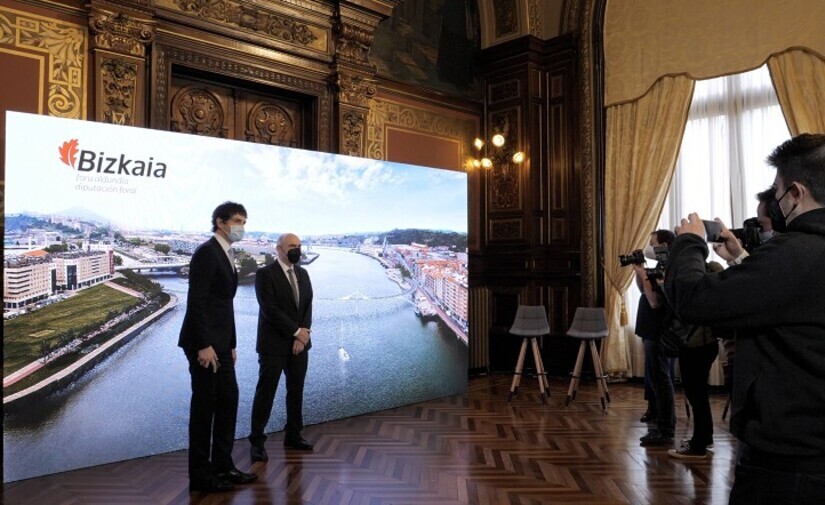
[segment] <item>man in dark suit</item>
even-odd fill
[[[189,465],[190,491],[219,492],[233,490],[233,484],[244,484],[257,480],[256,475],[239,471],[234,465],[231,456],[234,440],[239,395],[235,371],[236,351],[236,336],[233,301],[238,281],[231,244],[242,239],[247,216],[245,208],[239,203],[225,202],[216,208],[212,215],[212,230],[215,235],[196,249],[190,262],[187,306],[178,344],[183,349],[188,360],[192,391],[189,426]]]
[[[301,259],[301,241],[295,234],[288,233],[280,236],[276,248],[278,255],[275,262],[257,271],[255,284],[259,310],[256,351],[259,355],[259,376],[252,407],[250,440],[252,461],[267,461],[268,457],[264,448],[266,437],[264,432],[270,416],[281,373],[285,375],[287,388],[286,399],[287,421],[285,427],[284,446],[289,449],[310,451],[314,448],[300,435],[303,425],[302,409],[304,384],[308,363],[308,351],[311,347],[310,334],[313,292],[309,276],[306,270],[298,265]]]

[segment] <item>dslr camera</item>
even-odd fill
[[[732,229],[731,231],[736,238],[740,240],[744,248],[748,253],[752,253],[757,247],[761,245],[760,231],[762,231],[761,225],[756,217],[752,217],[745,220],[742,228]]]
[[[644,268],[649,279],[652,281],[663,278],[668,256],[668,248],[666,244],[662,244],[653,248],[657,263],[655,268]],[[622,267],[634,264],[643,265],[646,260],[643,250],[640,249],[624,255],[619,255],[620,264]]]
[[[642,249],[637,249],[628,254],[623,255],[619,255],[620,265],[623,267],[634,264],[638,264],[640,265],[645,264],[646,259],[644,253]]]

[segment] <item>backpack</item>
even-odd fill
[[[665,318],[662,331],[660,337],[660,344],[664,355],[670,357],[678,357],[680,350],[684,348],[698,348],[716,342],[716,339],[711,329],[706,326],[686,324],[681,321],[673,312],[669,311]]]
[[[663,322],[660,338],[660,342],[664,355],[670,357],[678,357],[680,349],[685,348],[696,348],[711,344],[716,342],[716,338],[710,328],[706,326],[685,324],[674,314],[672,310],[668,310]],[[706,272],[711,273],[716,273],[724,269],[718,262],[710,261],[705,264]]]

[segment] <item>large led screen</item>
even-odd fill
[[[8,112],[5,195],[3,366],[4,436],[4,482],[186,448],[190,382],[185,357],[177,342],[186,303],[188,263],[196,246],[211,237],[211,212],[226,200],[241,202],[248,211],[247,234],[234,248],[240,284],[234,303],[238,336],[237,374],[240,392],[236,437],[249,435],[251,406],[258,370],[255,346],[258,311],[254,285],[255,270],[274,259],[276,238],[284,231],[300,235],[314,291],[313,340],[305,389],[304,423],[312,424],[463,392],[466,388],[468,333],[467,290],[467,175],[458,172],[189,135]],[[283,381],[267,431],[280,432],[285,422]]]

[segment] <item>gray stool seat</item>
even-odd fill
[[[546,398],[550,396],[549,385],[537,342],[537,337],[550,334],[550,330],[544,306],[535,306],[519,305],[513,325],[508,332],[514,335],[521,336],[523,340],[520,350],[508,399],[510,401],[517,395],[522,373],[528,342],[532,350],[535,363],[542,403],[546,403]]]
[[[608,335],[608,330],[604,308],[598,308],[578,307],[571,326],[567,333],[569,337],[581,340],[576,362],[572,374],[565,405],[569,405],[570,401],[574,400],[577,391],[586,348],[590,347],[593,365],[600,396],[602,408],[605,411],[610,399],[607,384],[607,377],[603,370],[599,353],[595,342],[602,339]]]

